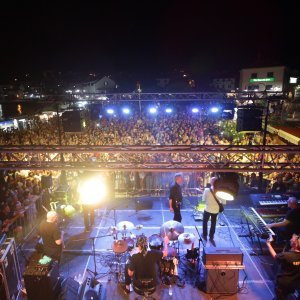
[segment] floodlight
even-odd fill
[[[172,113],[172,109],[170,108],[166,108],[165,111],[167,113]]]
[[[217,113],[219,110],[219,108],[217,107],[213,107],[210,109],[212,113]]]
[[[157,108],[155,107],[151,107],[149,110],[149,111],[151,114],[155,114],[157,112]]]
[[[114,110],[110,108],[108,110],[107,108],[107,113],[110,114],[114,114]]]
[[[108,193],[106,183],[106,181],[104,177],[100,175],[99,175],[87,179],[80,183],[79,188],[78,186],[78,191],[80,195],[80,200],[83,205],[91,205],[96,206],[103,202]]]
[[[192,108],[192,112],[194,113],[198,113],[199,111],[199,109],[197,108]]]
[[[228,201],[232,201],[236,198],[239,188],[238,179],[238,175],[235,173],[218,173],[221,174],[218,179],[214,182],[214,190],[216,194],[217,197],[222,200]]]
[[[122,111],[124,114],[129,114],[130,113],[130,109],[128,108],[123,108]]]

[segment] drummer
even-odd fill
[[[126,265],[125,270],[125,287],[124,289],[127,294],[130,293],[130,289],[131,279],[133,279],[134,284],[137,285],[139,284],[139,280],[143,278],[153,278],[153,282],[156,286],[158,283],[158,271],[159,263],[163,257],[168,256],[168,246],[169,240],[168,236],[165,236],[164,241],[164,247],[163,251],[155,250],[148,250],[148,241],[146,236],[142,235],[137,237],[135,253],[130,258]]]

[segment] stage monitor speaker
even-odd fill
[[[238,108],[237,115],[237,119],[236,130],[237,132],[246,131],[261,131],[262,129],[262,109],[260,108]]]
[[[84,129],[84,121],[85,123],[84,116],[84,112],[82,111],[64,111],[61,118],[64,132],[82,132]]]
[[[102,294],[102,287],[101,283],[98,282],[89,277],[88,276],[82,284],[79,290],[79,295],[78,300],[99,300],[103,299]]]
[[[62,281],[60,294],[59,295],[57,299],[60,300],[77,300],[78,298],[78,293],[80,285],[77,281],[70,277],[68,277]]]
[[[0,300],[6,300],[17,299],[21,285],[21,276],[18,258],[16,248],[15,242],[13,238],[7,238],[0,247]]]
[[[41,183],[42,189],[48,188],[52,187],[53,184],[52,175],[47,175],[49,176],[43,175],[41,177]]]
[[[205,279],[206,293],[229,294],[233,294],[237,293],[238,289],[239,270],[235,269],[231,269],[226,267],[223,268],[225,269],[205,269],[204,276]]]
[[[25,270],[23,275],[28,299],[33,300],[56,300],[60,291],[61,287],[61,283],[59,275],[59,267],[57,262],[53,261],[47,265],[41,265],[38,263],[42,255],[38,253],[35,253],[31,256],[30,261]]]

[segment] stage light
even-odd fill
[[[214,182],[214,189],[217,197],[222,200],[228,201],[232,201],[236,198],[239,188],[238,179],[238,175],[235,173],[218,173],[220,174],[218,179]]]
[[[219,112],[219,108],[217,107],[213,107],[210,109],[212,113],[215,113]]]
[[[124,114],[129,114],[130,113],[130,109],[128,108],[123,108],[122,111]]]
[[[165,111],[167,113],[172,113],[172,109],[170,108],[166,108]]]
[[[192,113],[198,113],[199,111],[199,109],[197,108],[193,108],[192,111]]]
[[[151,107],[149,110],[150,113],[153,114],[157,113],[157,108],[155,107]]]
[[[110,108],[106,110],[108,114],[112,115],[113,113],[114,115],[114,110]]]
[[[92,205],[96,206],[103,202],[108,193],[106,183],[105,177],[100,175],[89,178],[85,180],[79,184],[78,191],[80,195],[80,200],[83,205]]]

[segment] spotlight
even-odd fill
[[[105,179],[103,176],[99,175],[94,177],[85,180],[79,184],[78,191],[80,195],[80,200],[82,204],[87,205],[91,205],[96,206],[103,202],[108,193]]]
[[[108,110],[107,108],[107,113],[111,115],[114,114],[114,110],[110,108]]]
[[[210,109],[212,113],[215,113],[219,112],[219,108],[217,107],[213,107]]]
[[[238,179],[238,175],[235,173],[218,173],[218,177],[219,177],[214,183],[214,189],[216,193],[216,195],[219,199],[227,201],[232,201],[236,198],[239,188]]]
[[[165,112],[169,114],[172,113],[172,109],[171,108],[167,108],[166,107]]]
[[[192,113],[198,113],[199,111],[199,109],[197,108],[193,108],[192,111]]]
[[[153,114],[157,113],[157,108],[155,107],[151,107],[149,110],[150,113]]]
[[[122,111],[124,114],[129,114],[130,113],[130,109],[128,108],[123,108]]]

